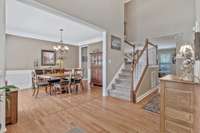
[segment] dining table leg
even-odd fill
[[[81,90],[84,91],[85,90],[83,82],[83,80],[80,81]]]
[[[49,92],[51,96],[52,94],[52,85],[50,83]]]

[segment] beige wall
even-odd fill
[[[128,13],[128,25],[127,23],[128,29],[128,39],[135,42],[144,42],[144,39],[148,37],[148,38],[152,38],[169,35],[177,33],[184,33],[184,40],[188,40],[191,41],[192,39],[192,28],[194,25],[194,1],[192,0],[131,0],[133,1],[129,3],[127,7]]]
[[[97,51],[97,50],[102,52],[102,48],[103,44],[102,42],[96,42],[98,43],[89,44],[88,47],[88,53],[92,53]]]
[[[116,72],[118,72],[119,69],[124,61],[124,55],[122,50],[124,49],[122,47],[121,51],[116,50],[112,49],[111,48],[111,43],[108,43],[107,50],[108,55],[107,58],[107,76],[108,80],[107,81],[107,85],[111,82]],[[111,37],[108,37],[108,41],[111,42]]]
[[[5,66],[5,2],[6,1],[2,0],[0,2],[0,86],[3,85],[4,76]]]
[[[33,69],[35,60],[38,60],[39,64],[40,66],[41,64],[41,50],[53,50],[52,47],[57,43],[51,42],[38,40],[34,39],[20,37],[16,36],[8,35],[6,37],[6,66],[8,70],[19,70],[24,69],[26,70]],[[69,46],[70,50],[66,53],[64,61],[64,67],[78,67],[79,57],[78,47],[73,46]]]
[[[95,25],[103,29],[107,32],[107,85],[108,85],[120,67],[123,61],[123,58],[122,51],[118,51],[110,49],[111,40],[110,38],[111,34],[121,37],[123,40],[123,34],[124,28],[123,23],[124,25],[124,5],[123,0],[82,0],[84,1],[76,0],[61,0],[57,1],[49,0],[37,0],[37,1],[64,12],[70,15],[78,18],[87,22]]]
[[[196,4],[195,2],[196,8],[196,19],[200,24],[200,1],[199,0],[195,0]]]

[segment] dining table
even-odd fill
[[[53,74],[46,74],[38,75],[38,78],[45,79],[51,79],[60,78],[61,79],[66,77],[70,75],[63,73],[55,73]]]
[[[69,77],[71,81],[75,79],[75,76],[74,75],[70,75],[65,73],[54,73],[52,74],[47,74],[37,75],[38,78],[42,79],[47,81],[57,79],[63,79],[68,78],[69,80]],[[82,89],[83,87],[82,78],[81,80],[80,78],[81,82],[80,80],[81,84]],[[51,85],[50,88],[50,95],[52,93],[51,90]]]

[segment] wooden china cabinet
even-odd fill
[[[91,84],[93,85],[102,86],[102,52],[93,52],[95,53],[90,53],[91,70]]]

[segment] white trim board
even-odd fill
[[[151,94],[159,89],[159,87],[156,87],[148,91],[144,94],[137,98],[136,99],[136,103],[137,103],[143,100],[143,99]]]
[[[111,90],[112,88],[112,84],[116,83],[115,82],[115,78],[116,80],[118,78],[121,71],[125,66],[125,65],[124,61],[121,66],[117,72],[115,74],[112,80],[109,84],[107,88],[107,90]]]
[[[107,38],[108,40],[107,36],[107,32],[103,32],[102,34],[103,48],[102,49],[103,53],[102,58],[103,56],[102,60],[103,58],[103,77],[102,75],[103,79],[102,82],[103,80],[103,89],[102,87],[103,93],[102,92],[103,96],[108,96],[107,85]]]
[[[95,38],[84,41],[80,43],[79,42],[79,46],[84,46],[82,47],[87,46],[90,44],[99,43],[97,42],[102,42],[102,37],[97,37],[99,38]]]

